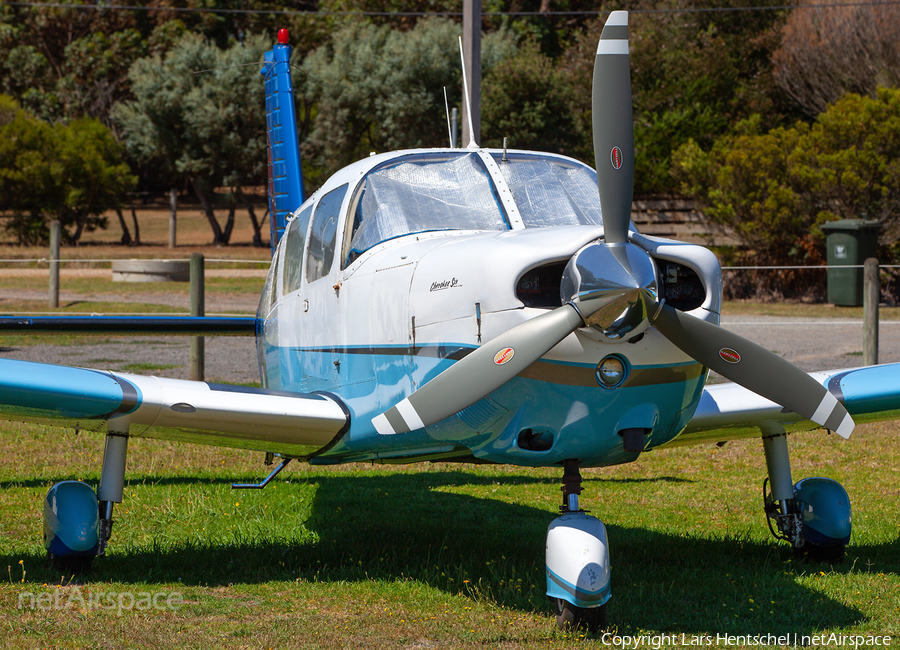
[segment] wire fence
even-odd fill
[[[135,261],[146,262],[190,262],[190,258],[122,258],[90,259],[70,258],[64,259],[34,258],[11,259],[0,259],[0,264],[11,263],[98,263],[131,262]],[[722,271],[752,270],[817,270],[840,269],[864,269],[863,263],[855,265],[815,265],[759,266],[721,266]],[[270,259],[257,260],[214,258],[205,258],[206,263],[252,264],[267,265],[271,263]],[[880,264],[878,269],[900,269],[900,265]]]
[[[190,258],[125,258],[91,259],[72,258],[62,259],[40,258],[25,258],[23,259],[0,259],[0,264],[9,263],[103,263],[126,262],[190,262]],[[271,259],[261,260],[231,259],[217,258],[205,258],[205,263],[253,264],[260,264],[270,265]]]

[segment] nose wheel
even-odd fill
[[[606,604],[596,608],[584,608],[578,607],[561,598],[554,599],[557,627],[562,630],[586,629],[591,632],[595,633],[607,627],[607,608]]]
[[[563,630],[582,629],[597,632],[607,626],[607,602],[610,597],[610,578],[607,534],[603,523],[580,508],[578,497],[582,490],[578,460],[566,460],[564,466],[562,513],[548,527],[546,554],[547,594],[554,606],[558,628]]]

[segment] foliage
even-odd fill
[[[334,35],[331,43],[316,50],[303,63],[307,101],[317,106],[305,152],[314,165],[329,173],[371,152],[414,147],[445,146],[447,138],[443,88],[446,87],[451,105],[458,105],[461,96],[457,41],[459,26],[450,20],[436,18],[421,21],[411,30],[402,32],[365,23],[349,25]],[[493,62],[506,57],[514,48],[512,35],[502,30],[483,39],[483,67],[487,75]]]
[[[216,220],[211,203],[212,192],[219,186],[261,185],[265,176],[265,124],[260,75],[254,64],[262,60],[263,52],[270,47],[266,38],[253,36],[222,51],[201,36],[189,34],[182,37],[165,55],[157,54],[140,59],[133,65],[129,74],[134,100],[118,104],[113,112],[129,154],[145,169],[152,169],[157,178],[171,185],[189,184],[203,205],[213,233],[213,243],[228,244],[230,224],[223,230]],[[232,210],[229,224],[234,223]]]
[[[565,72],[556,68],[550,58],[541,53],[534,42],[527,42],[516,55],[497,64],[484,78],[482,110],[482,145],[500,147],[504,136],[509,136],[509,146],[514,148],[550,151],[571,155],[580,149],[581,142],[585,135],[576,131],[576,121],[573,115],[569,80]]]
[[[84,231],[106,226],[104,212],[119,205],[125,192],[132,187],[136,180],[122,159],[122,151],[109,130],[97,121],[89,118],[77,120],[68,125],[49,125],[20,109],[11,98],[3,96],[0,100],[0,209],[12,214],[5,227],[15,234],[20,244],[38,244],[47,240],[47,222],[57,219],[68,229],[69,243],[77,243]]]
[[[672,152],[692,138],[706,148],[711,146],[716,137],[728,133],[736,122],[758,112],[775,125],[793,117],[782,101],[771,76],[770,52],[778,42],[779,12],[735,12],[631,14],[629,18],[629,34],[635,128],[635,193],[640,196],[677,193],[678,183],[670,174]],[[573,37],[571,45],[560,58],[561,67],[571,76],[573,110],[578,122],[578,131],[584,134],[579,158],[594,161],[591,138],[591,86],[596,47],[603,25],[603,20],[598,20]],[[666,8],[667,4],[655,4],[654,8]],[[703,3],[693,2],[688,6],[698,6]],[[637,10],[645,5],[634,3]]]
[[[880,220],[885,238],[894,238],[900,223],[900,89],[878,89],[877,99],[848,94],[818,117],[811,126],[801,122],[790,128],[780,127],[761,134],[759,116],[741,123],[737,134],[721,137],[707,153],[693,140],[676,151],[674,163],[686,193],[700,199],[707,217],[734,230],[759,264],[798,264],[823,262],[823,236],[819,226],[826,221],[866,216]]]
[[[875,96],[877,86],[896,87],[900,82],[900,60],[896,46],[900,38],[900,8],[895,4],[835,6],[822,0],[805,0],[803,7],[792,12],[783,28],[780,47],[773,53],[774,77],[778,84],[808,116],[814,117],[847,92]]]

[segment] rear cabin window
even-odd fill
[[[301,277],[302,259],[306,235],[312,210],[312,204],[290,220],[286,232],[287,240],[284,247],[283,280],[283,294],[286,295],[299,289]]]
[[[340,209],[348,188],[346,184],[323,196],[315,209],[307,255],[306,270],[307,282],[312,282],[328,275],[333,263],[337,229],[340,213]]]
[[[392,161],[370,171],[363,180],[355,198],[354,220],[344,267],[351,263],[362,253],[381,242],[412,233],[441,230],[489,230],[500,231],[509,229],[495,189],[484,164],[476,153],[450,153],[416,154]]]
[[[547,156],[520,154],[509,154],[505,161],[500,153],[493,155],[509,187],[526,228],[573,225],[602,225],[602,219],[596,172],[585,165]]]

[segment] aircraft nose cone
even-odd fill
[[[653,261],[645,251],[630,243],[609,245],[595,243],[583,247],[570,260],[563,274],[561,285],[561,296],[563,303],[572,303],[579,311],[586,324],[600,332],[608,339],[617,340],[626,335],[637,335],[649,326],[648,313],[650,305],[656,302],[658,296],[656,267]]]

